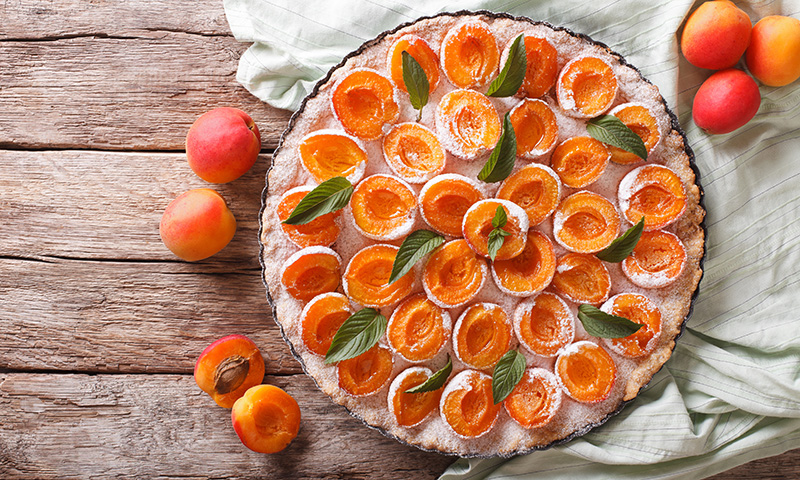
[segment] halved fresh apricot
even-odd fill
[[[438,389],[433,391],[416,393],[404,393],[408,390],[420,385],[434,374],[430,369],[423,367],[410,367],[398,374],[392,382],[389,389],[388,400],[389,410],[399,425],[406,427],[413,427],[422,423],[433,411],[439,404],[443,389]]]
[[[456,375],[446,386],[442,394],[440,405],[440,413],[445,423],[458,436],[464,438],[474,438],[482,436],[492,428],[502,407],[502,404],[494,404],[492,392],[492,380],[489,375],[475,370],[463,370]]]
[[[525,370],[522,378],[505,400],[503,404],[509,416],[525,429],[539,428],[549,423],[556,414],[562,402],[562,393],[555,375],[549,371],[542,368],[530,368]]]
[[[543,96],[552,88],[556,81],[558,73],[557,50],[544,38],[526,34],[524,40],[527,62],[526,73],[521,87],[518,93],[529,98],[537,98]],[[513,41],[511,41],[504,52],[500,63],[504,66]]]
[[[395,310],[389,319],[386,334],[389,347],[404,359],[411,362],[419,362],[431,359],[442,350],[451,335],[451,319],[449,313],[428,299],[424,292],[405,299]]]
[[[501,134],[501,121],[496,109],[486,96],[472,90],[454,90],[444,95],[437,106],[436,111],[436,121],[437,131],[445,149],[455,156],[469,160],[474,159],[494,148]]]
[[[631,103],[626,103],[615,107],[608,113],[617,117],[627,126],[642,139],[649,155],[655,149],[661,138],[657,122],[655,117],[649,109],[642,105]],[[613,146],[609,146],[612,161],[619,164],[626,165],[642,162],[644,160],[634,154]]]
[[[330,292],[316,296],[305,306],[300,315],[301,333],[301,338],[304,346],[313,353],[324,357],[329,349],[334,336],[345,320],[351,316],[354,312],[347,297],[337,292]]]
[[[579,304],[583,303],[595,305],[599,305],[608,298],[611,288],[611,277],[603,262],[593,255],[574,253],[568,253],[558,259],[556,270],[552,283],[558,290],[572,301]]]
[[[388,285],[393,263],[400,247],[384,244],[377,244],[363,248],[352,257],[346,269],[343,282],[345,293],[355,302],[366,307],[380,308],[395,304],[410,294],[415,278],[415,273],[413,269],[393,283]]]
[[[470,248],[465,240],[457,239],[446,243],[433,253],[431,255],[425,265],[422,279],[425,291],[433,302],[443,308],[453,308],[463,305],[474,298],[482,288],[488,273],[488,268],[484,259],[479,256]]]
[[[501,306],[490,303],[478,303],[470,306],[461,314],[455,325],[453,333],[453,348],[458,359],[471,367],[483,370],[492,368],[497,362],[510,349],[513,336],[513,326],[507,314]]]
[[[391,73],[392,80],[397,88],[407,93],[407,89],[403,77],[402,56],[402,52],[406,51],[419,63],[426,75],[429,85],[429,92],[433,92],[438,85],[440,76],[439,69],[439,57],[431,48],[426,41],[416,35],[408,34],[397,39],[388,51],[387,68]]]
[[[440,56],[443,70],[449,81],[458,88],[468,88],[481,86],[487,83],[495,74],[499,65],[499,52],[494,34],[486,23],[479,21],[469,21],[450,29],[442,41]]]
[[[616,208],[610,201],[598,194],[587,191],[580,191],[564,199],[555,211],[553,219],[553,236],[558,243],[568,250],[580,253],[595,253],[609,246],[618,235],[620,226],[620,218]]]
[[[644,295],[633,293],[622,293],[612,297],[600,307],[604,312],[626,318],[636,323],[643,325],[638,331],[626,337],[610,339],[605,339],[609,347],[616,352],[628,357],[635,358],[651,353],[659,341],[661,333],[662,317],[659,307],[652,301]]]
[[[611,157],[609,150],[602,142],[587,136],[580,136],[567,139],[557,146],[551,157],[551,166],[558,174],[562,182],[566,185],[573,188],[582,188],[594,182],[601,177],[605,170]]]
[[[443,174],[435,177],[426,183],[420,191],[418,200],[420,213],[427,224],[437,231],[446,235],[457,237],[462,236],[462,225],[464,214],[474,203],[485,198],[484,194],[477,183],[472,179],[456,174]]]
[[[591,56],[582,56],[572,60],[563,67],[557,81],[556,91],[559,103],[568,115],[578,118],[590,118],[598,116],[609,109],[616,97],[618,86],[617,78],[608,62],[600,58]]]
[[[530,164],[518,170],[503,181],[497,193],[497,198],[511,201],[521,207],[527,212],[529,220],[529,226],[534,226],[543,222],[556,208],[559,202],[561,194],[561,183],[557,174],[549,167],[539,164]]]
[[[281,224],[281,229],[294,244],[302,248],[313,246],[329,246],[335,242],[341,230],[336,220],[341,214],[341,209],[318,217],[306,224],[298,225]],[[298,204],[313,188],[309,186],[302,186],[291,189],[283,195],[276,209],[277,216],[281,222],[287,219]]]
[[[595,403],[607,399],[615,383],[617,369],[613,359],[607,351],[600,346],[590,341],[578,341],[565,348],[557,358],[555,366],[556,375],[565,393],[576,401],[587,403]]]
[[[409,183],[424,183],[442,172],[445,166],[445,151],[435,134],[428,128],[418,123],[406,122],[394,126],[386,135],[383,140],[383,153],[389,167],[400,177]]]
[[[687,256],[685,248],[679,238],[672,233],[661,230],[643,232],[639,241],[629,256],[622,261],[622,271],[631,282],[638,286],[645,288],[661,288],[674,282],[682,273],[687,261]]]
[[[290,256],[283,265],[281,271],[281,282],[289,294],[295,298],[306,302],[323,293],[334,291],[339,285],[341,277],[341,258],[335,251],[327,247],[313,246],[304,248]]]
[[[399,107],[394,97],[395,91],[391,81],[374,70],[366,69],[355,69],[335,86],[331,101],[336,117],[348,133],[364,140],[371,140],[379,138],[383,133],[382,126],[386,123],[394,122],[399,114]]]
[[[364,353],[354,358],[340,361],[337,365],[338,384],[341,389],[353,396],[367,396],[377,392],[389,382],[393,368],[393,356],[389,350],[379,345],[375,345]]]
[[[644,230],[648,231],[660,229],[678,219],[686,209],[687,201],[686,194],[680,178],[671,169],[659,165],[649,164],[637,168],[629,172],[622,180],[619,185],[619,204],[623,214],[627,220],[634,224],[644,216]]]
[[[548,153],[555,147],[558,139],[558,128],[555,115],[547,103],[538,99],[524,99],[510,110],[510,120],[514,130],[517,143],[517,156],[532,160]]]
[[[529,223],[527,214],[521,207],[509,201],[500,199],[488,199],[476,202],[473,206],[468,209],[464,216],[462,227],[462,232],[470,247],[478,254],[488,257],[489,253],[488,241],[490,233],[494,228],[492,222],[498,207],[502,207],[507,217],[507,223],[502,229],[510,234],[504,238],[502,245],[496,254],[495,260],[506,260],[515,257],[521,253],[525,247]]]
[[[229,335],[214,342],[204,349],[196,361],[194,372],[194,379],[201,390],[205,392],[220,406],[224,408],[231,408],[236,400],[243,396],[248,389],[263,382],[265,370],[264,360],[259,350],[253,341],[242,335]]]
[[[507,294],[514,296],[531,296],[541,291],[549,285],[555,272],[556,264],[556,259],[552,243],[547,236],[531,229],[527,234],[527,239],[523,251],[514,258],[506,260],[495,260],[491,265],[493,277],[500,290]]]
[[[302,165],[311,175],[318,184],[334,177],[341,176],[347,178],[353,185],[362,179],[366,167],[367,157],[364,147],[361,141],[341,131],[330,129],[324,129],[307,134],[301,141],[299,147],[299,153]]]
[[[358,231],[367,237],[374,240],[394,240],[410,234],[416,218],[417,204],[414,192],[408,184],[400,179],[389,175],[377,174],[366,178],[359,183],[354,190],[350,202],[354,222]]]
[[[301,420],[301,412],[297,401],[288,393],[276,386],[263,384],[251,387],[245,394],[234,403],[231,413],[232,425],[242,443],[249,449],[259,453],[275,453],[285,449],[298,434]]]
[[[554,293],[544,292],[533,298],[526,299],[517,306],[514,315],[514,328],[520,343],[533,353],[541,356],[550,357],[557,355],[560,350],[573,341],[575,332],[575,319],[565,301]]]

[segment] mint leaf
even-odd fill
[[[602,142],[619,148],[636,155],[643,159],[647,159],[647,149],[642,139],[618,118],[612,115],[601,115],[590,120],[587,125],[587,130],[590,136]]]
[[[349,317],[340,327],[334,337],[325,357],[325,363],[329,364],[357,357],[374,346],[385,332],[388,321],[378,310],[371,308],[363,308]]]
[[[631,254],[641,237],[644,226],[644,215],[639,222],[613,241],[609,246],[596,254],[596,257],[606,262],[617,263],[621,262]]]
[[[510,233],[502,229],[507,223],[507,215],[502,205],[498,205],[494,216],[492,220],[492,224],[493,228],[490,232],[488,238],[488,251],[490,258],[494,261],[497,253],[504,243],[505,237],[511,235]]]
[[[304,196],[289,216],[281,223],[292,225],[301,225],[309,223],[318,217],[338,210],[347,205],[353,192],[353,186],[345,177],[334,177],[320,184]]]
[[[449,376],[452,371],[452,361],[448,354],[448,360],[446,365],[441,369],[433,374],[423,383],[405,391],[404,393],[411,393],[409,394],[428,392],[437,390],[442,387],[443,387]]]
[[[524,35],[520,34],[513,42],[506,62],[502,70],[496,79],[491,83],[487,92],[487,96],[498,97],[508,97],[513,95],[518,91],[522,84],[527,70],[527,59],[524,40]]]
[[[404,239],[394,260],[388,284],[392,284],[398,279],[410,271],[416,263],[423,257],[443,244],[445,240],[443,236],[428,230],[416,230]]]
[[[423,107],[427,104],[428,100],[430,85],[424,70],[415,58],[406,51],[401,51],[402,61],[402,70],[403,80],[409,95],[411,104],[418,112],[417,122],[421,119]]]
[[[524,374],[526,366],[526,361],[524,355],[515,350],[510,350],[498,361],[492,375],[492,390],[494,405],[502,402],[513,390],[522,378]]]
[[[634,322],[626,318],[606,313],[596,307],[586,304],[581,304],[578,310],[578,317],[587,333],[596,337],[605,338],[623,338],[631,335],[644,326],[644,325]]]
[[[503,132],[489,158],[479,173],[477,178],[487,183],[494,183],[499,182],[507,178],[513,170],[515,163],[517,146],[515,133],[510,120],[510,114],[506,113],[503,123]]]

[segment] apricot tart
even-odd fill
[[[501,14],[460,12],[421,19],[380,35],[346,57],[319,82],[290,121],[273,156],[260,216],[261,265],[274,317],[295,356],[320,389],[362,421],[389,436],[422,449],[463,456],[509,456],[562,443],[601,424],[635,397],[671,355],[697,291],[704,252],[704,211],[692,155],[679,124],[654,85],[616,53],[586,37],[549,24]],[[364,312],[374,317],[378,338],[344,360],[326,357],[338,344],[334,337]],[[613,115],[642,139],[647,159],[601,141],[586,126],[602,115]],[[345,201],[305,223],[284,223],[312,190],[338,184]],[[586,311],[625,317],[640,330],[621,338],[598,338],[587,332]],[[506,358],[516,359],[521,380],[498,400],[492,389],[495,367]],[[523,78],[498,97],[487,95],[506,62],[526,62]],[[419,235],[436,241],[408,270],[392,272],[405,256],[401,244]],[[607,254],[615,240],[644,217],[640,241],[615,262]],[[493,151],[509,140],[511,128],[515,132],[501,179],[480,173]],[[424,84],[406,85],[402,69],[415,67],[408,57],[417,61],[416,79],[427,78],[429,98],[421,108],[415,99]]]

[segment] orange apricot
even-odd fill
[[[556,270],[552,283],[558,291],[565,295],[568,299],[576,303],[582,303],[598,305],[605,301],[609,296],[611,288],[611,277],[603,262],[593,255],[576,253],[568,253],[558,259]]]
[[[386,135],[383,140],[383,153],[389,167],[400,177],[410,183],[424,183],[442,172],[445,166],[445,151],[435,134],[428,128],[418,123],[406,122],[394,126]]]
[[[261,453],[275,453],[285,449],[298,434],[301,418],[301,413],[297,401],[289,394],[280,388],[272,385],[257,385],[247,390],[244,396],[238,399],[233,406],[231,414],[233,427],[242,443],[251,450]]]
[[[391,78],[396,87],[402,91],[408,92],[403,79],[402,56],[402,52],[406,51],[419,63],[426,75],[429,85],[429,92],[433,92],[438,85],[440,76],[439,69],[439,57],[431,48],[426,41],[415,35],[408,34],[401,37],[393,43],[388,52],[387,67],[391,74]]]
[[[389,350],[379,345],[375,345],[370,349],[357,357],[339,362],[337,366],[338,383],[341,389],[353,396],[367,396],[377,392],[389,382],[393,368],[393,356]]]
[[[563,67],[557,81],[556,93],[559,103],[567,114],[577,118],[590,118],[600,115],[610,108],[616,97],[618,86],[617,78],[612,68],[607,61],[597,57],[583,56],[572,60]]]
[[[419,362],[431,359],[443,349],[451,335],[451,318],[449,314],[430,300],[423,292],[405,299],[394,311],[389,319],[386,334],[389,347],[400,356],[409,362]]]
[[[493,277],[500,290],[507,294],[514,296],[531,296],[541,291],[550,284],[556,269],[556,260],[553,246],[548,237],[540,232],[530,230],[527,234],[527,239],[523,251],[513,259],[493,261],[491,266]]]
[[[661,230],[643,232],[641,237],[631,254],[622,261],[622,271],[631,282],[638,286],[645,288],[661,288],[674,282],[683,271],[687,260],[686,250],[678,237],[672,233]]]
[[[557,51],[545,38],[525,34],[524,40],[527,62],[526,73],[522,85],[517,93],[529,98],[537,98],[543,96],[554,86],[558,74]],[[504,66],[513,41],[508,44],[500,64]]]
[[[580,253],[595,253],[609,246],[618,235],[620,227],[620,218],[616,208],[610,201],[598,194],[587,191],[580,191],[564,199],[555,211],[553,219],[553,236],[558,243],[568,250]]]
[[[238,178],[248,171],[256,162],[261,148],[261,139],[259,130],[250,115],[239,109],[228,107],[219,107],[204,113],[191,126],[187,134],[185,143],[187,160],[190,167],[201,179],[213,183],[227,183]]]
[[[440,56],[443,70],[449,81],[457,87],[462,88],[478,87],[486,84],[495,74],[499,65],[499,52],[494,34],[486,23],[479,21],[469,21],[450,29],[442,41]]]
[[[306,302],[323,293],[334,291],[339,285],[341,277],[341,258],[335,251],[327,247],[313,246],[303,249],[290,256],[283,265],[281,271],[281,282],[286,290],[292,297]]]
[[[222,196],[214,190],[204,188],[190,190],[175,198],[166,208],[162,216],[159,227],[160,237],[165,246],[181,259],[192,262],[207,258],[219,252],[233,239],[236,229],[236,221]]]
[[[638,331],[626,337],[610,339],[604,339],[609,347],[614,351],[628,357],[634,358],[643,356],[653,351],[660,338],[662,321],[661,312],[657,305],[644,295],[632,293],[622,293],[612,297],[599,308],[606,313],[626,318],[636,323],[643,325]]]
[[[542,368],[530,368],[525,370],[522,378],[503,403],[508,415],[521,426],[527,429],[543,427],[549,423],[559,410],[562,400],[562,393],[555,375],[551,372]]]
[[[687,201],[686,194],[680,177],[667,167],[652,164],[648,164],[637,168],[631,171],[620,181],[618,193],[620,208],[625,218],[633,224],[637,223],[644,215],[644,230],[648,231],[660,229],[672,223],[680,217],[686,209]]]
[[[366,168],[367,157],[363,143],[359,140],[340,131],[329,129],[323,129],[308,134],[300,141],[299,152],[301,163],[317,183],[321,183],[334,177],[341,176],[346,178],[354,184],[361,180]]]
[[[399,114],[399,107],[395,99],[395,91],[391,81],[374,70],[366,69],[355,69],[338,83],[334,89],[331,100],[334,112],[336,117],[348,133],[364,140],[371,140],[379,138],[383,133],[382,126],[386,123],[394,122]]]
[[[305,306],[300,315],[301,337],[303,344],[309,351],[319,356],[325,356],[331,345],[333,338],[340,327],[354,312],[347,297],[337,292],[330,292],[316,296]]]
[[[459,317],[455,325],[453,333],[453,348],[459,360],[471,367],[484,370],[492,368],[497,362],[510,348],[513,337],[513,325],[503,308],[498,305],[490,303],[478,303],[470,306]]]
[[[294,244],[302,248],[313,246],[329,246],[335,242],[341,230],[336,220],[341,214],[341,209],[318,217],[307,224],[297,225],[281,224],[281,229]],[[309,186],[302,186],[291,189],[283,195],[276,209],[277,216],[281,222],[287,219],[298,204],[313,188]]]
[[[702,2],[697,9],[691,13],[685,23],[680,40],[681,51],[688,62],[697,67],[716,70],[732,67],[738,63],[751,41],[751,21],[747,13],[736,6],[732,1],[727,0]]]
[[[516,257],[524,250],[527,239],[527,234],[529,223],[527,214],[521,207],[507,200],[495,199],[477,201],[473,206],[468,209],[464,216],[462,227],[463,234],[470,247],[478,254],[488,257],[489,253],[488,241],[490,233],[494,228],[492,222],[498,207],[502,207],[506,213],[507,219],[507,224],[501,228],[510,234],[505,237],[502,245],[496,254],[495,260],[505,260]]]
[[[490,376],[482,372],[471,370],[463,370],[453,377],[443,390],[440,405],[440,414],[446,425],[457,435],[462,438],[477,438],[488,432],[494,425],[499,413],[502,408],[502,404],[494,404],[492,392],[492,380]]]
[[[489,273],[485,260],[476,254],[463,239],[449,241],[432,253],[425,265],[422,278],[425,291],[430,299],[442,308],[454,308],[465,304],[476,296],[483,286],[486,278]]]
[[[357,185],[353,192],[350,202],[355,227],[360,233],[373,240],[394,240],[409,234],[414,224],[416,218],[417,204],[414,192],[406,182],[391,175],[377,174],[366,178]]]
[[[800,20],[795,16],[772,15],[761,18],[753,27],[750,44],[746,52],[746,62],[749,72],[767,86],[778,87],[787,85],[800,78]]]
[[[534,354],[547,357],[553,357],[558,354],[560,350],[573,341],[575,332],[575,319],[566,303],[561,297],[549,292],[543,292],[533,298],[526,299],[518,305],[515,311],[513,320],[515,332],[521,344]]]
[[[549,167],[539,164],[530,164],[518,170],[503,181],[497,193],[497,198],[511,201],[524,209],[528,216],[530,227],[540,224],[557,208],[561,195],[561,183],[557,174]]]
[[[524,99],[510,110],[510,120],[514,130],[517,143],[517,156],[532,160],[548,153],[555,147],[558,139],[558,128],[555,115],[547,103],[537,99]]]
[[[389,389],[388,400],[389,410],[398,424],[405,427],[414,427],[426,420],[439,404],[443,389],[438,389],[433,391],[416,393],[404,393],[408,390],[420,385],[434,374],[430,369],[423,367],[410,367],[400,373],[392,382]]]
[[[579,136],[567,139],[557,146],[551,157],[551,165],[554,171],[557,172],[562,182],[566,185],[573,188],[583,188],[599,179],[604,172],[611,157],[611,153],[604,143],[587,136]]]
[[[617,117],[627,126],[643,140],[649,156],[660,142],[661,136],[656,118],[651,111],[645,106],[633,103],[626,103],[615,107],[608,113]],[[628,165],[638,163],[644,160],[634,154],[613,146],[608,145],[608,148],[611,153],[611,160],[616,163],[624,165]]]
[[[425,222],[435,230],[446,235],[457,237],[462,235],[462,225],[464,214],[477,201],[485,199],[485,195],[476,181],[458,174],[443,174],[435,177],[426,183],[420,191],[418,200],[420,213]]]
[[[470,160],[474,159],[494,148],[501,134],[501,123],[500,118],[494,106],[484,94],[470,90],[454,90],[444,95],[437,106],[435,115],[437,131],[445,149],[455,156]]]
[[[395,304],[410,294],[415,278],[415,273],[413,269],[393,283],[388,285],[393,263],[400,247],[384,244],[376,244],[361,249],[352,257],[346,268],[343,282],[345,293],[355,302],[366,307],[380,308]]]
[[[200,389],[209,395],[220,406],[224,408],[231,408],[236,400],[240,398],[250,388],[261,383],[264,377],[265,367],[263,358],[259,350],[253,341],[242,335],[229,335],[214,342],[204,349],[197,360],[194,369],[194,378]]]
[[[578,341],[565,348],[557,358],[555,366],[556,375],[565,393],[576,401],[587,403],[595,403],[607,399],[615,383],[617,369],[613,359],[601,346],[589,341]]]

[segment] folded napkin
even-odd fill
[[[708,236],[705,272],[693,313],[673,355],[638,398],[605,425],[562,446],[508,459],[458,459],[440,479],[651,478],[702,478],[746,462],[800,447],[800,322],[795,315],[800,309],[800,154],[800,80],[782,88],[761,87],[762,105],[755,119],[732,134],[709,136],[691,121],[691,101],[701,82],[712,73],[689,65],[679,53],[677,31],[696,2],[688,0],[541,0],[489,0],[447,1],[373,0],[354,2],[339,0],[224,0],[225,12],[236,39],[253,44],[240,59],[237,80],[256,96],[275,107],[294,110],[317,81],[346,54],[383,31],[425,15],[464,9],[500,11],[546,21],[589,35],[619,52],[657,86],[672,109],[678,114],[695,154],[706,199]],[[773,14],[800,16],[800,0],[767,1],[736,1],[755,20]]]

